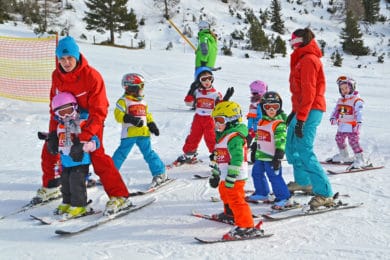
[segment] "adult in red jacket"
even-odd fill
[[[287,132],[286,155],[288,162],[293,165],[294,175],[295,182],[289,183],[288,187],[291,192],[298,190],[312,190],[315,196],[311,199],[309,203],[312,208],[316,208],[320,206],[330,206],[334,203],[332,198],[333,192],[326,174],[313,151],[313,147],[316,135],[316,131],[326,110],[325,91],[325,77],[322,63],[320,59],[323,55],[314,38],[314,34],[309,28],[294,30],[290,43],[294,51],[291,55],[290,66],[290,86],[292,106],[292,111],[287,120],[288,128]]]
[[[90,140],[92,136],[96,135],[102,141],[104,122],[108,112],[109,103],[106,95],[105,84],[99,72],[89,65],[85,57],[79,53],[79,48],[75,41],[72,37],[68,36],[60,40],[56,50],[56,54],[59,62],[52,74],[52,84],[50,94],[50,101],[58,92],[70,92],[75,96],[80,109],[88,112],[88,116],[87,123],[81,128],[81,132],[78,136],[79,140],[71,147],[70,154],[75,161],[82,159],[82,143]],[[95,172],[100,178],[106,192],[110,198],[106,206],[106,213],[113,213],[128,205],[129,192],[119,172],[115,167],[111,157],[105,154],[103,143],[101,143],[100,148],[91,153],[91,159]],[[43,187],[37,192],[39,197],[41,189],[47,188],[46,196],[50,193],[51,188],[57,184],[54,180],[54,173],[53,166],[57,159],[58,147],[54,144],[59,142],[55,140],[56,136],[52,133],[56,131],[58,122],[54,119],[55,113],[50,109],[49,137],[43,148],[42,153]],[[43,200],[47,197],[43,196]]]

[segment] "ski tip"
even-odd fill
[[[263,222],[261,219],[255,226],[255,228],[261,230],[262,224],[263,226]]]
[[[55,230],[55,234],[61,235],[65,235],[68,236],[73,234],[74,233],[63,230]]]

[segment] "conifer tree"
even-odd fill
[[[359,29],[357,19],[353,16],[352,11],[348,10],[347,13],[345,21],[345,28],[343,28],[340,37],[341,35],[342,43],[342,50],[353,55],[363,56],[368,54],[369,53],[369,49],[368,47],[364,47],[364,44],[362,38],[362,34]]]
[[[380,1],[381,0],[363,0],[363,4],[365,12],[364,16],[364,20],[372,24],[374,24],[378,21],[379,15],[380,5],[379,7]]]
[[[272,0],[271,5],[271,24],[272,22],[271,28],[272,30],[281,34],[284,34],[285,29],[283,19],[282,21],[281,14],[281,5],[279,0]]]
[[[115,38],[114,33],[117,32],[121,33],[123,31],[133,30],[137,30],[137,24],[134,24],[135,16],[134,11],[129,13],[127,11],[127,4],[128,0],[86,0],[85,2],[90,11],[84,13],[87,15],[82,19],[87,22],[86,30],[95,30],[100,33],[105,33],[106,29],[110,33],[110,37],[108,43],[115,44]]]
[[[248,32],[251,45],[252,49],[258,51],[266,51],[268,48],[269,42],[261,25],[259,21],[253,13],[253,11],[248,11],[246,14],[247,19],[250,24],[250,27]]]
[[[38,10],[37,16],[39,17],[37,21],[38,27],[34,29],[34,32],[38,34],[41,33],[48,32],[50,26],[53,26],[57,24],[57,19],[60,14],[61,14],[62,8],[62,3],[57,0],[41,0],[39,1],[34,1],[37,3],[39,12]]]
[[[1,24],[10,19],[10,17],[8,13],[9,5],[8,0],[0,0],[0,24]]]
[[[278,35],[275,40],[274,45],[275,53],[279,53],[282,54],[283,57],[285,57],[287,52],[286,46],[286,42]]]

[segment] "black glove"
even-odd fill
[[[220,179],[219,175],[211,175],[209,179],[209,183],[212,188],[217,188],[219,184],[220,180]]]
[[[288,126],[290,123],[292,119],[295,115],[295,112],[291,112],[288,116],[286,120],[286,125]]]
[[[49,153],[53,155],[54,155],[58,154],[59,140],[56,131],[53,131],[48,134],[46,139],[47,141],[47,148]]]
[[[217,157],[216,152],[214,152],[210,154],[209,157],[210,161],[212,162],[216,162],[217,158],[215,157]]]
[[[201,67],[205,67],[207,64],[207,62],[203,61],[201,61]]]
[[[284,151],[279,149],[276,149],[272,162],[272,165],[275,171],[280,169],[281,163],[282,158],[283,160],[284,155]]]
[[[38,139],[41,140],[47,141],[48,137],[48,133],[44,132],[38,131],[37,136],[38,134]]]
[[[253,139],[253,137],[252,136],[248,134],[246,138],[246,139],[248,146],[252,143]]]
[[[223,101],[228,101],[230,99],[234,92],[234,87],[229,87],[231,88],[228,88],[223,98]]]
[[[199,88],[200,84],[199,82],[195,81],[191,84],[190,89],[187,94],[188,95],[194,96],[195,90]]]
[[[211,175],[209,179],[209,183],[212,188],[217,188],[219,184],[220,180],[220,171],[217,165],[213,165],[212,168]]]
[[[295,126],[295,133],[298,138],[302,138],[303,136],[303,130],[304,122],[300,120],[298,120]]]
[[[142,127],[144,122],[143,121],[141,118],[133,116],[129,114],[125,114],[123,118],[123,121],[126,123],[130,123],[137,127]]]
[[[159,130],[156,124],[154,123],[156,122],[151,122],[147,124],[148,128],[149,128],[150,132],[157,136],[159,136],[160,132],[159,134]]]
[[[254,141],[251,146],[250,149],[251,149],[251,153],[250,158],[251,158],[251,162],[254,163],[256,159],[257,143],[257,141]]]
[[[84,154],[83,148],[84,144],[82,143],[80,143],[80,141],[78,137],[75,137],[73,140],[73,144],[71,147],[69,155],[73,160],[73,161],[77,162],[81,162],[83,158]]]

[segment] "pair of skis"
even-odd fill
[[[328,174],[334,175],[343,174],[353,173],[367,171],[371,170],[375,170],[384,168],[384,166],[383,165],[377,166],[372,165],[374,164],[370,164],[364,167],[348,169],[349,168],[347,168],[343,170],[327,170]],[[350,163],[337,162],[327,161],[323,161],[325,162],[321,162],[321,164],[338,165],[343,166],[347,166],[352,164]]]
[[[208,238],[194,237],[194,239],[201,243],[209,244],[214,243],[228,242],[237,241],[250,240],[263,238],[267,238],[273,236],[273,234],[265,234],[263,229],[262,231],[261,227],[263,222],[259,221],[254,228],[258,229],[260,231],[259,234],[260,235],[248,237],[232,237],[228,239],[224,239],[223,237],[219,238]],[[216,214],[211,215],[199,213],[199,212],[194,211],[193,210],[192,215],[196,217],[205,219],[222,223],[230,225],[234,225],[234,222],[223,219],[219,219]]]
[[[50,225],[56,222],[61,223],[73,220],[81,219],[85,219],[86,223],[85,225],[78,226],[74,226],[70,225],[62,229],[55,230],[55,233],[59,235],[74,235],[79,234],[102,225],[113,220],[127,215],[133,212],[141,209],[151,204],[156,201],[156,198],[152,197],[132,204],[127,208],[123,209],[116,213],[109,215],[103,215],[103,210],[93,210],[89,211],[84,215],[76,218],[66,219],[45,217],[41,217],[33,215],[30,215],[31,218],[38,221],[42,224],[46,225]],[[90,217],[98,215],[98,219],[94,218],[90,221]]]
[[[363,205],[363,202],[351,203],[345,203],[339,200],[333,206],[325,207],[320,207],[315,209],[311,209],[309,205],[300,205],[300,207],[292,208],[288,208],[281,210],[273,210],[268,213],[260,215],[266,221],[277,221],[299,217],[315,215],[329,212],[337,210],[350,209],[359,207]],[[251,239],[262,238],[272,236],[272,234],[262,236],[258,237],[242,238],[233,240],[225,240],[221,238],[201,238],[195,237],[196,240],[202,243],[210,243],[227,242],[231,241]],[[219,219],[217,214],[204,214],[193,210],[192,215],[196,217],[219,222],[232,225],[235,224],[231,221],[226,221],[222,219]],[[335,201],[339,196],[337,192],[334,197]],[[256,216],[253,217],[256,218]]]

